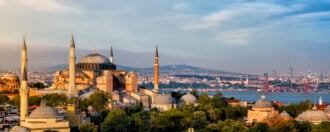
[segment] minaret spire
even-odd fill
[[[70,48],[72,47],[75,48],[75,46],[74,37],[72,33],[71,35]]]
[[[110,48],[110,61],[113,65],[114,64],[113,55],[113,50],[111,45]]]
[[[20,119],[21,125],[24,122],[26,117],[27,117],[28,113],[28,97],[29,91],[27,83],[28,78],[27,75],[27,49],[26,44],[25,37],[23,37],[22,49],[21,66],[21,76],[20,93]]]
[[[158,52],[158,46],[156,46],[156,48],[155,57],[159,57]]]
[[[27,50],[26,43],[25,36],[23,36],[23,40],[22,47],[23,50]]]
[[[77,97],[78,95],[77,89],[76,89],[75,72],[75,62],[76,58],[75,53],[75,44],[73,35],[72,33],[70,44],[69,66],[69,85],[68,89],[67,94],[69,97]]]
[[[154,67],[154,91],[157,92],[159,91],[159,85],[158,87],[159,81],[159,59],[158,50],[158,46],[156,46],[155,58]]]

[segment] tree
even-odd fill
[[[44,89],[46,87],[43,83],[39,82],[34,82],[36,83],[30,83],[29,86],[33,88],[38,88],[38,91],[40,89]]]
[[[125,109],[126,112],[128,116],[130,116],[135,113],[137,113],[141,111],[143,111],[143,106],[141,105],[134,105],[136,106],[131,106]]]
[[[296,131],[295,125],[293,121],[291,120],[280,120],[275,124],[271,127],[272,132],[273,131],[280,132],[289,132]]]
[[[64,94],[50,93],[52,94],[47,94],[42,97],[42,99],[46,100],[46,105],[49,106],[53,106],[64,105],[68,103],[68,99],[66,95]]]
[[[92,123],[85,123],[81,125],[80,128],[80,132],[97,132],[97,126]]]
[[[202,93],[198,98],[198,103],[201,105],[205,105],[210,103],[211,101],[211,99],[207,93]]]
[[[311,123],[307,121],[303,121],[301,122],[295,121],[296,125],[296,129],[300,132],[311,132],[312,130],[312,124]]]
[[[195,108],[193,104],[188,104],[184,103],[180,105],[179,109],[183,112],[189,114],[193,113]]]
[[[225,116],[225,119],[236,119],[240,118],[244,116],[246,116],[247,112],[247,108],[236,106],[232,107],[226,107],[222,108],[224,112]]]
[[[311,108],[311,106],[310,101],[303,101],[298,104],[291,104],[287,106],[279,106],[279,111],[281,112],[285,110],[286,111],[292,115],[293,117],[297,117],[299,114]]]
[[[142,111],[132,114],[131,118],[133,126],[131,127],[135,129],[135,131],[139,131],[143,132],[144,131],[148,131],[150,127],[150,113],[147,111]]]
[[[108,102],[108,100],[110,97],[110,95],[106,92],[100,91],[98,91],[94,93],[88,98],[88,104],[92,106],[95,110],[95,111],[100,112],[105,109]]]
[[[20,107],[20,96],[16,96],[11,100],[9,102],[10,104]]]
[[[256,123],[256,124],[248,129],[248,132],[268,132],[269,130],[269,125],[268,127],[267,123]]]
[[[211,103],[213,107],[217,108],[221,108],[226,106],[227,105],[225,101],[224,102],[224,98],[223,98],[221,93],[216,94],[211,100]]]
[[[240,122],[229,119],[224,121],[219,121],[217,124],[213,123],[208,125],[206,128],[208,131],[212,131],[216,132],[220,131],[221,132],[242,132],[247,130],[247,127],[245,126]]]
[[[240,122],[229,119],[227,120],[218,122],[218,125],[222,128],[220,129],[224,132],[241,132],[247,130],[247,128]]]
[[[1,93],[0,98],[0,104],[3,104],[8,102],[9,100],[9,99],[6,95],[2,95]]]
[[[126,115],[125,111],[118,109],[114,109],[109,112],[102,125],[102,131],[106,132],[113,131],[127,131],[126,129],[128,125],[129,120],[128,119],[127,115]]]
[[[30,106],[39,106],[42,99],[42,97],[38,96],[29,96],[29,102],[28,102]]]
[[[171,96],[178,102],[183,95],[180,91],[176,91],[178,92],[171,92]]]
[[[329,132],[330,128],[330,122],[326,121],[324,121],[320,123],[319,130],[321,132]]]
[[[195,111],[193,114],[194,124],[194,128],[201,129],[201,128],[205,128],[206,124],[207,124],[207,120],[206,113],[203,111]]]
[[[174,122],[171,122],[170,120],[170,116],[164,113],[160,113],[152,112],[151,115],[151,127],[153,130],[151,131],[169,131],[169,129],[175,126]]]

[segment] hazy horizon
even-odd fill
[[[158,1],[145,0],[140,2],[124,1],[114,1],[102,0],[98,2],[66,0],[19,0],[15,1],[9,0],[1,0],[0,5],[0,15],[2,19],[0,25],[0,60],[4,63],[0,63],[0,69],[12,69],[20,67],[20,52],[23,34],[26,36],[29,56],[29,64],[31,68],[50,66],[67,63],[68,48],[71,32],[75,36],[77,51],[77,63],[81,57],[90,53],[95,49],[103,55],[108,56],[110,45],[113,45],[115,54],[115,62],[120,65],[138,67],[152,67],[155,47],[159,45],[160,59],[161,65],[182,64],[234,72],[253,73],[271,72],[274,68],[278,73],[287,73],[290,66],[296,71],[330,72],[330,62],[330,37],[330,0],[324,0],[317,1],[309,0],[293,1],[281,0],[277,1],[273,0],[267,1],[255,0],[251,1],[237,0],[228,0],[203,2],[195,0],[189,1],[162,0]]]

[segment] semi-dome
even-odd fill
[[[283,118],[291,118],[291,115],[285,111],[284,111],[280,113],[280,117]]]
[[[329,119],[326,113],[320,110],[316,110],[315,109],[311,110],[308,110],[298,115],[297,118],[300,120],[315,122],[316,121],[328,121]]]
[[[83,57],[83,58],[80,59],[79,63],[83,63],[98,64],[110,64],[110,60],[106,57],[95,52],[93,53],[88,55]]]
[[[47,106],[41,106],[32,111],[30,115],[28,116],[31,118],[45,118],[58,117],[58,115],[56,111],[56,110],[51,107]]]
[[[193,104],[197,103],[197,98],[193,95],[189,93],[187,93],[187,94],[181,97],[180,102],[180,103]]]
[[[272,103],[268,101],[265,99],[265,95],[262,95],[260,100],[256,101],[254,105],[252,106],[255,108],[273,108]]]
[[[170,96],[168,95],[157,95],[156,97],[155,95],[154,104],[173,104],[174,99]]]

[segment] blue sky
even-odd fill
[[[109,45],[113,45],[118,54],[116,62],[120,64],[144,67],[152,66],[152,57],[145,57],[154,53],[155,44],[159,46],[160,54],[163,58],[162,64],[185,64],[223,70],[253,73],[269,72],[275,69],[280,72],[287,72],[290,66],[300,70],[306,70],[328,72],[330,68],[330,0],[269,0],[265,1],[253,0],[246,1],[242,0],[211,0],[207,1],[195,0],[141,0],[137,1],[119,0],[80,1],[74,0],[0,0],[0,46],[1,60],[14,60],[20,57],[17,50],[20,45],[22,36],[25,35],[31,48],[31,56],[44,56],[37,58],[30,58],[32,67],[43,65],[53,65],[59,63],[66,63],[67,59],[66,55],[70,34],[74,33],[79,50],[88,52],[95,49],[106,55]],[[10,61],[1,67],[14,67],[19,64],[15,61]],[[140,59],[134,59],[138,54]]]

